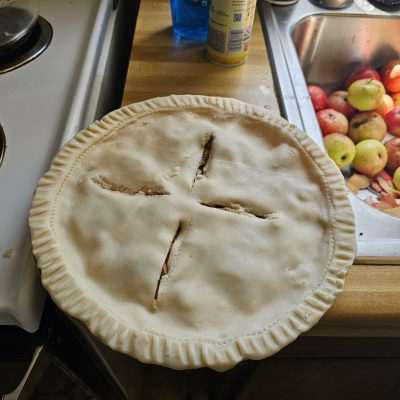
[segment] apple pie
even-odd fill
[[[272,116],[266,110],[232,99],[189,95],[160,98],[129,105],[113,112],[76,135],[55,157],[49,170],[39,182],[30,215],[33,249],[45,288],[61,309],[80,320],[107,345],[147,363],[154,363],[178,369],[206,367],[225,371],[244,359],[260,359],[272,355],[314,325],[332,304],[343,287],[344,277],[354,258],[355,246],[353,216],[342,175],[321,149],[305,134],[281,118]]]

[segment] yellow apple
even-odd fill
[[[348,100],[351,105],[358,110],[363,111],[370,111],[378,108],[382,101],[385,94],[385,89],[383,85],[380,81],[372,79],[362,79],[356,81],[351,84],[348,90]]]
[[[355,146],[353,142],[346,136],[340,133],[333,133],[325,136],[324,141],[325,147],[330,158],[334,161],[337,166],[341,169],[348,167],[352,162],[354,158],[355,154]]]
[[[394,108],[395,104],[394,100],[390,95],[386,94],[385,94],[380,104],[376,109],[375,111],[381,115],[383,117]],[[400,104],[400,96],[399,98],[399,106]]]
[[[380,141],[372,139],[368,139],[360,142],[355,146],[356,153],[353,162],[353,167],[359,172],[367,176],[372,177],[382,171],[386,164],[388,159],[387,151],[384,145]]]
[[[400,190],[400,167],[398,167],[395,171],[393,177],[393,183],[397,190]]]
[[[387,127],[385,121],[381,115],[373,111],[368,112],[362,112],[356,115],[351,119],[350,124],[349,137],[356,143],[368,139],[382,140],[385,136],[387,132]]]

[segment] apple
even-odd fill
[[[390,96],[387,94],[385,94],[380,105],[374,110],[382,116],[384,117],[387,113],[393,109],[395,105],[394,101],[391,96]],[[399,99],[399,106],[400,104],[400,97]]]
[[[371,79],[362,79],[356,81],[352,83],[348,90],[348,100],[351,105],[355,108],[361,111],[368,111],[376,109],[382,101],[383,97],[385,93],[385,89],[381,82],[377,80]]]
[[[396,189],[399,190],[400,190],[400,167],[398,167],[395,171],[393,177],[393,183]]]
[[[395,106],[400,106],[400,92],[399,92],[392,94],[391,98],[392,98],[394,105]]]
[[[387,151],[384,145],[379,141],[372,139],[368,139],[358,143],[355,147],[356,153],[353,162],[353,166],[358,172],[367,176],[372,177],[382,171],[385,166],[388,159]]]
[[[348,130],[348,121],[345,115],[342,114],[333,109],[325,109],[317,112],[317,118],[322,132],[324,136],[329,135],[327,134],[334,133],[347,134]]]
[[[385,121],[387,125],[388,131],[394,135],[400,137],[400,107],[394,107],[392,110],[385,115]]]
[[[346,80],[345,85],[346,89],[347,88],[354,82],[358,80],[365,79],[372,79],[376,80],[381,81],[381,77],[377,70],[374,69],[369,67],[363,67],[354,73],[350,75],[350,77]]]
[[[327,95],[324,90],[320,87],[316,85],[310,85],[309,84],[308,89],[313,106],[316,112],[317,111],[322,110],[322,109],[327,108]]]
[[[356,113],[356,110],[348,103],[347,96],[347,91],[341,90],[333,92],[328,98],[328,102],[327,103],[328,107],[333,109],[343,114],[348,118],[352,116]]]
[[[400,92],[400,59],[396,59],[391,61],[385,65],[382,71],[382,80],[385,87],[389,92]]]
[[[374,111],[370,111],[368,112],[364,112],[357,114],[350,120],[349,137],[356,143],[368,139],[382,140],[385,136],[387,132],[387,129],[385,121],[381,115]]]
[[[355,154],[355,146],[351,139],[344,135],[339,133],[333,133],[325,136],[324,141],[325,147],[330,158],[334,161],[337,166],[341,169],[348,167],[352,162],[354,158]]]
[[[389,172],[391,172],[395,171],[399,166],[400,168],[400,138],[394,138],[386,143],[385,146],[387,151],[388,157],[388,159],[386,167]]]

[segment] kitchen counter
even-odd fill
[[[171,18],[168,0],[145,0],[141,2],[123,100],[123,105],[154,97],[175,94],[197,94],[234,97],[263,107],[279,115],[279,110],[273,87],[273,80],[259,19],[256,17],[250,48],[249,58],[246,64],[238,67],[229,68],[209,63],[205,57],[204,46],[178,42],[174,39],[171,29]],[[400,265],[353,265],[347,277],[344,292],[338,296],[337,301],[318,324],[307,335],[348,336],[397,336],[400,332]]]

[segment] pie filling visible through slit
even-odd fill
[[[174,96],[132,105],[116,111],[77,136],[57,156],[50,171],[39,183],[30,218],[34,253],[42,273],[43,284],[62,309],[85,322],[91,331],[112,347],[144,361],[176,368],[192,368],[206,366],[219,370],[227,369],[246,358],[258,359],[273,354],[315,324],[332,303],[343,286],[343,278],[354,257],[354,230],[352,214],[341,175],[323,152],[305,135],[282,119],[271,117],[267,112],[234,100],[194,96]]]

